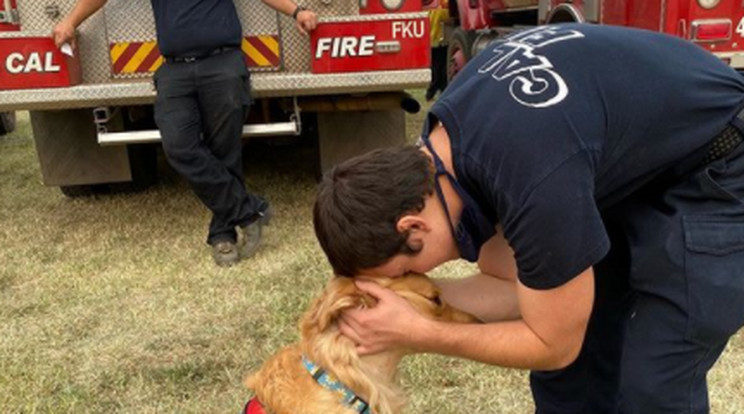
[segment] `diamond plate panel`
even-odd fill
[[[99,83],[108,81],[110,73],[108,55],[108,48],[105,41],[105,23],[102,13],[97,13],[91,17],[79,27],[78,46],[81,59],[83,78],[83,83]],[[17,2],[23,32],[29,31],[50,34],[54,26],[66,15],[70,12],[75,4],[75,0],[58,0],[53,3],[42,1],[25,0]],[[58,15],[48,15],[45,10],[49,6],[58,11]],[[126,3],[126,0],[113,0],[108,3]]]
[[[45,12],[46,5],[52,5],[41,1],[21,0],[17,5],[23,31],[46,31],[50,33],[54,25],[64,16],[71,11],[75,3],[75,0],[59,0],[54,3],[60,15],[56,18],[49,17]]]
[[[236,8],[240,17],[244,35],[259,35],[270,34],[272,35],[279,34],[278,19],[278,13],[271,8],[260,1],[254,0],[247,0],[239,1],[235,2]]]
[[[284,68],[287,73],[298,73],[310,71],[310,43],[309,36],[302,35],[296,27],[295,21],[290,17],[282,16],[280,19],[281,22],[282,40],[286,53],[284,55]]]
[[[154,41],[156,37],[155,30],[155,23],[150,0],[128,0],[120,1],[109,1],[104,10],[106,28],[107,28],[108,43],[129,42],[141,42]]]

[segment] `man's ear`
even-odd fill
[[[430,228],[429,224],[425,219],[418,215],[405,215],[398,220],[396,228],[399,233],[403,234],[407,234],[406,244],[414,251],[419,251],[423,248],[424,241],[423,241],[425,234],[429,232]]]
[[[427,232],[430,228],[428,222],[423,218],[419,215],[415,215],[409,214],[401,217],[398,221],[396,225],[396,230],[400,233],[407,233],[412,234],[418,231]]]

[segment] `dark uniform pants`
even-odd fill
[[[156,73],[155,82],[158,93],[155,105],[155,119],[161,133],[164,151],[171,166],[186,179],[197,196],[213,213],[207,242],[211,244],[225,240],[236,240],[235,226],[248,224],[259,217],[257,213],[266,207],[264,200],[245,191],[242,170],[242,144],[241,140],[243,123],[250,105],[250,81],[241,50],[235,49],[194,62],[165,63]]]
[[[584,346],[577,361],[564,370],[531,373],[530,381],[538,413],[595,414],[614,413],[635,414],[686,413],[707,413],[709,409],[706,375],[724,349],[730,337],[744,325],[744,145],[739,145],[731,154],[698,170],[682,182],[650,185],[629,200],[607,211],[604,216],[612,243],[612,251],[595,269],[597,295]]]

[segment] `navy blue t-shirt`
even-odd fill
[[[206,55],[219,47],[240,47],[242,39],[242,29],[233,0],[151,0],[156,26],[158,44],[161,54],[167,57],[197,57]]]
[[[458,181],[488,215],[503,224],[504,234],[515,252],[521,282],[532,288],[543,289],[559,286],[602,259],[609,250],[609,241],[600,214],[657,175],[702,149],[735,116],[744,99],[744,83],[738,74],[702,48],[680,39],[648,31],[606,26],[570,24],[535,28],[493,43],[465,67],[432,108],[430,114],[442,122],[451,139],[454,168]]]

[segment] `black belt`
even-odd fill
[[[714,161],[725,157],[728,155],[744,141],[744,113],[744,109],[741,109],[736,116],[708,145],[700,165],[706,165]]]
[[[737,126],[729,125],[708,144],[708,148],[705,156],[701,164],[706,165],[716,160],[723,158],[729,154],[739,145],[744,141],[744,136]]]
[[[172,57],[164,56],[164,61],[167,63],[194,63],[212,56],[218,55],[227,52],[238,49],[232,45],[227,47],[221,47],[213,50],[207,54],[198,56],[194,56]]]

